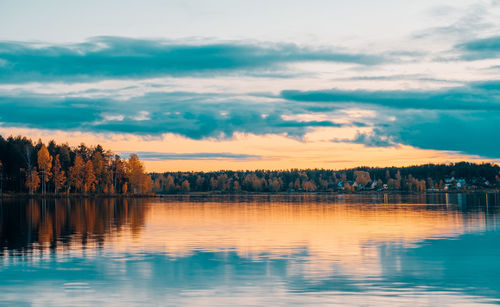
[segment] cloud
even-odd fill
[[[97,118],[98,118],[102,108],[97,101],[83,98],[65,99],[56,98],[39,95],[29,95],[27,96],[17,96],[13,97],[7,96],[0,96],[0,122],[7,124],[12,124],[16,126],[41,127],[49,129],[59,129],[63,130],[70,129],[93,122]]]
[[[240,154],[223,152],[221,153],[171,153],[149,152],[135,152],[141,160],[148,161],[154,161],[177,160],[253,160],[260,159],[263,157],[256,155]],[[120,156],[126,157],[133,153],[127,152],[119,152]]]
[[[137,115],[135,116],[131,116],[132,119],[137,121],[141,121],[150,120],[149,113],[148,111],[139,111]]]
[[[458,87],[425,91],[405,90],[395,91],[341,90],[335,89],[315,91],[283,91],[281,97],[257,94],[169,92],[154,92],[124,100],[105,97],[81,98],[36,94],[8,96],[0,96],[0,123],[5,127],[21,127],[102,133],[129,133],[145,136],[155,136],[167,133],[173,133],[193,139],[213,138],[218,139],[231,138],[235,133],[268,134],[279,134],[300,139],[307,133],[319,127],[350,127],[355,130],[360,128],[354,139],[344,140],[341,136],[327,135],[326,139],[364,144],[368,146],[383,147],[405,144],[426,149],[451,150],[494,158],[500,158],[500,143],[492,141],[498,138],[498,123],[500,119],[500,82],[475,82]],[[370,116],[350,116],[348,110],[370,110]]]
[[[377,111],[379,117],[383,115],[386,117],[374,123],[371,133],[361,133],[353,140],[338,140],[360,143],[370,146],[392,146],[398,144],[405,144],[425,149],[457,151],[493,158],[500,158],[500,143],[497,143],[500,118],[500,82],[495,81],[490,82],[474,82],[463,86],[438,90],[424,91],[406,90],[392,91],[342,90],[335,89],[314,91],[300,91],[290,90],[282,92],[282,98],[292,101],[319,103],[334,107],[347,106],[370,108]]]
[[[476,36],[485,31],[495,28],[495,23],[490,20],[495,18],[491,13],[495,5],[491,3],[479,2],[481,3],[475,3],[464,8],[456,8],[449,6],[437,6],[428,11],[429,15],[433,20],[440,21],[445,20],[445,24],[430,27],[417,32],[412,35],[412,38],[417,39],[435,38],[441,41],[461,40]]]
[[[259,134],[273,133],[299,137],[314,127],[339,127],[345,125],[323,118],[305,122],[288,118],[282,115],[310,113],[307,104],[299,103],[289,104],[280,99],[270,97],[266,99],[260,96],[252,98],[248,93],[243,96],[227,93],[152,92],[145,95],[123,100],[96,97],[96,98],[61,97],[39,94],[8,96],[0,96],[0,121],[4,126],[96,132],[131,133],[141,135],[159,135],[165,133],[174,133],[194,139],[210,137],[221,138],[230,137],[236,132]]]
[[[336,89],[309,91],[286,90],[281,92],[281,96],[285,99],[293,101],[330,103],[342,105],[349,104],[355,104],[374,105],[380,107],[386,107],[400,109],[448,110],[481,110],[500,111],[500,82],[496,81],[487,82],[473,83],[465,86],[448,88],[428,91],[424,90],[402,90],[380,91],[358,90],[344,90]]]
[[[438,112],[424,111],[422,112],[409,112],[398,115],[395,121],[380,126],[373,131],[377,136],[389,138],[397,143],[408,144],[419,148],[428,149],[453,151],[457,151],[468,154],[472,154],[495,159],[500,158],[500,143],[498,142],[499,134],[500,112],[477,111],[471,112]]]
[[[377,133],[373,132],[368,133],[364,133],[358,132],[354,139],[336,139],[335,142],[343,142],[359,144],[363,144],[370,147],[394,147],[399,145],[395,142],[391,138],[385,135],[381,135],[380,131],[377,131]]]
[[[486,158],[496,159],[500,158],[500,144],[496,141],[498,137],[498,125],[500,118],[500,112],[476,111],[472,112],[460,111],[441,111],[437,112],[432,110],[406,111],[396,110],[391,113],[394,114],[394,120],[377,124],[370,133],[358,133],[354,139],[336,139],[335,141],[363,144],[370,147],[396,147],[401,144],[410,145],[418,148],[435,150],[452,151],[469,155],[476,155]]]
[[[383,56],[371,54],[353,53],[325,49],[301,47],[294,44],[274,44],[238,42],[193,44],[161,40],[152,40],[117,37],[95,37],[84,43],[60,45],[36,44],[17,42],[0,42],[0,83],[11,83],[61,81],[82,81],[108,79],[135,79],[168,76],[196,75],[206,73],[225,73],[245,70],[253,73],[257,70],[264,72],[270,70],[274,74],[276,69],[290,63],[317,61],[348,63],[367,65],[379,64],[387,60]]]
[[[462,57],[467,60],[477,60],[495,58],[500,58],[500,36],[493,36],[493,37],[471,40],[456,46],[458,49],[463,51],[464,53]]]

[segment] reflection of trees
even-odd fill
[[[134,236],[138,234],[144,224],[147,207],[143,201],[135,199],[130,200],[124,199],[75,199],[35,200],[29,200],[7,201],[0,204],[0,256],[7,251],[14,251],[23,253],[38,249],[42,250],[47,249],[54,250],[61,247],[66,248],[73,244],[77,244],[85,248],[88,244],[103,245],[107,237],[121,232],[128,229]]]

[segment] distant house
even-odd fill
[[[456,182],[456,187],[459,189],[465,188],[466,186],[466,180],[462,178],[461,179],[457,179]]]

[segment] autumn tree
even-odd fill
[[[221,191],[227,191],[230,189],[231,183],[230,179],[228,178],[227,174],[219,174],[217,178],[217,189]]]
[[[326,180],[322,178],[321,177],[318,181],[318,185],[320,190],[327,190],[328,186],[329,186],[329,182]]]
[[[354,171],[355,181],[359,186],[365,187],[369,184],[371,180],[370,175],[368,172],[364,171]]]
[[[106,175],[105,162],[103,157],[100,151],[97,151],[93,156],[92,158],[93,172],[95,176],[96,180],[96,191],[99,192],[103,192],[106,187],[106,183],[105,181]]]
[[[117,155],[115,155],[111,162],[112,178],[112,189],[113,191],[119,193],[121,190],[123,193],[123,184],[125,184],[126,170],[126,163]]]
[[[94,172],[94,168],[92,162],[93,161],[88,160],[85,164],[83,171],[84,175],[83,184],[83,191],[84,193],[93,192],[95,191],[95,187],[96,179]]]
[[[241,187],[238,181],[236,180],[233,182],[232,191],[239,192],[241,189]]]
[[[165,181],[165,191],[168,192],[174,192],[175,190],[175,184],[173,176],[169,174],[169,175],[166,176]]]
[[[344,191],[348,193],[352,193],[354,190],[354,189],[349,183],[345,183],[344,186]]]
[[[304,181],[302,184],[302,189],[305,191],[310,191],[308,192],[316,191],[317,187],[312,181],[308,180],[309,181]]]
[[[419,180],[417,184],[417,191],[422,192],[426,190],[426,181],[424,180]]]
[[[52,161],[53,159],[49,152],[47,148],[43,143],[37,155],[37,157],[38,167],[41,173],[42,177],[42,194],[46,192],[46,183],[49,181],[50,177],[50,171],[52,167]]]
[[[136,154],[132,154],[129,159],[126,165],[126,174],[132,193],[145,193],[150,191],[152,187],[152,181],[150,176],[145,173],[144,167],[142,163]]]
[[[153,182],[150,175],[145,173],[144,173],[140,176],[142,177],[141,184],[141,192],[143,193],[147,193],[151,191],[153,186]]]
[[[40,180],[38,172],[35,170],[30,171],[32,172],[27,173],[27,175],[25,183],[26,188],[28,188],[30,194],[32,194],[39,188],[40,184]]]
[[[78,153],[75,157],[74,161],[73,166],[70,167],[69,172],[69,178],[70,184],[74,187],[76,191],[82,191],[84,187],[85,173],[85,165],[82,158]]]
[[[65,173],[62,169],[58,153],[55,157],[52,169],[52,175],[54,187],[54,193],[56,193],[65,185],[66,179]]]
[[[299,178],[297,178],[294,183],[293,186],[293,187],[295,190],[299,190],[301,187],[301,182]]]
[[[186,180],[184,180],[181,185],[181,188],[182,192],[187,193],[190,191],[190,185],[188,181]]]
[[[271,179],[270,177],[268,186],[270,191],[275,192],[280,191],[282,184],[282,180],[279,178],[274,177],[274,178]]]
[[[94,151],[95,151],[92,158],[92,163],[94,168],[94,172],[96,179],[96,191],[100,193],[108,193],[114,191],[113,176],[113,172],[110,168],[110,164],[112,167],[112,162],[110,163],[109,159],[110,153],[105,153],[102,147],[98,146]]]
[[[401,187],[401,174],[399,169],[396,173],[395,178],[395,187],[396,189],[400,189]]]

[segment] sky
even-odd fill
[[[186,171],[232,169],[340,168],[360,166],[396,166],[464,161],[500,163],[500,1],[388,1],[335,0],[285,1],[278,0],[232,1],[0,1],[0,136],[25,135],[36,140],[66,142],[73,146],[83,142],[90,145],[100,144],[126,157],[129,153],[138,153],[149,171]]]

